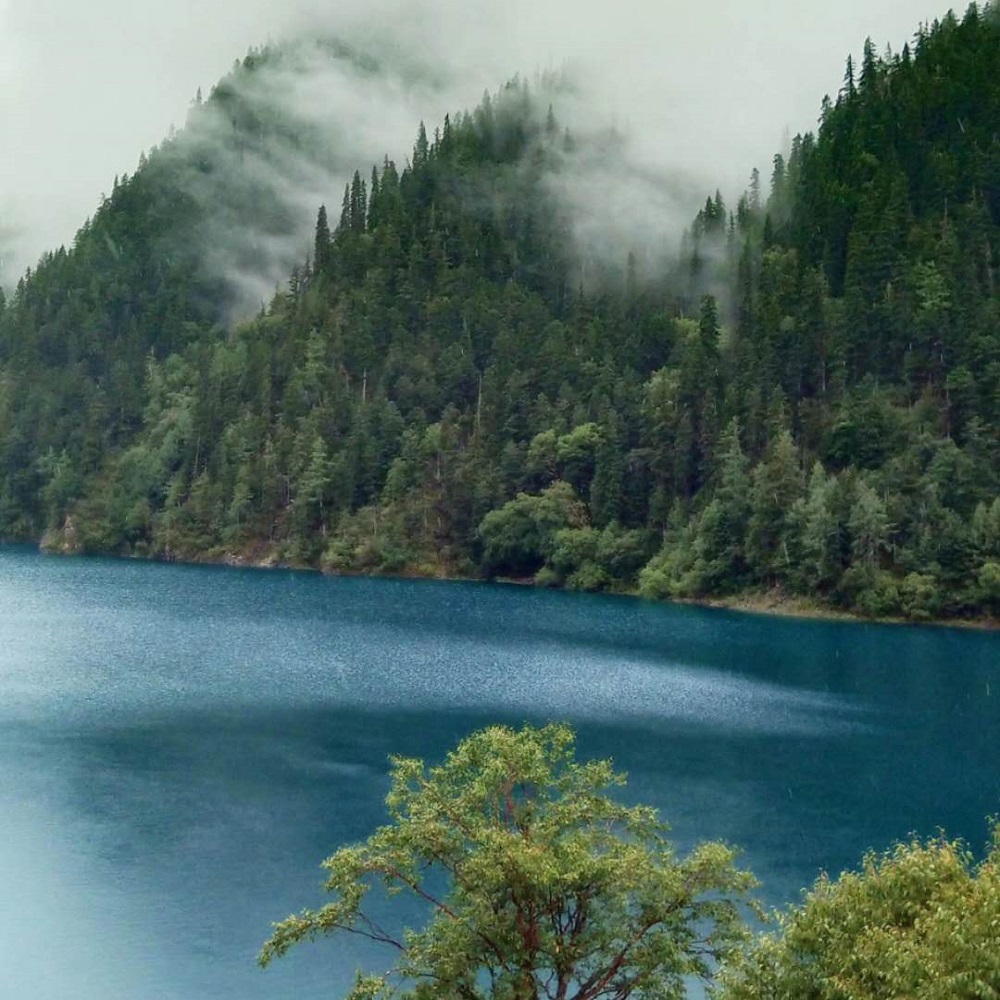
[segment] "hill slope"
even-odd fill
[[[47,537],[54,546],[172,558],[253,558],[323,566],[336,571],[500,574],[589,589],[640,589],[651,596],[707,596],[776,587],[866,613],[934,617],[997,612],[1000,599],[1000,502],[998,498],[1000,381],[1000,45],[996,10],[974,8],[920,31],[914,50],[878,59],[871,45],[835,103],[826,102],[819,134],[797,137],[789,158],[776,157],[769,194],[756,177],[733,213],[716,196],[698,214],[675,272],[650,282],[631,256],[584,286],[558,179],[579,164],[579,144],[529,88],[518,81],[428,136],[422,127],[405,169],[388,160],[353,177],[338,212],[319,211],[311,255],[254,321],[224,327],[232,291],[212,265],[171,242],[189,207],[190,181],[163,150],[117,188],[70,250],[50,256],[23,282],[0,316],[0,536]],[[232,196],[235,223],[256,196],[252,186]],[[254,128],[240,122],[233,142],[251,142]]]

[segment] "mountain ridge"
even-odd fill
[[[421,125],[409,162],[400,170],[389,158],[349,182],[338,214],[322,209],[288,285],[246,323],[226,324],[226,291],[199,260],[169,247],[170,224],[198,213],[182,197],[136,210],[152,162],[121,182],[70,251],[60,251],[20,283],[0,317],[0,537],[48,539],[53,547],[168,558],[259,558],[338,571],[531,577],[541,584],[641,592],[654,597],[719,599],[773,587],[843,611],[920,620],[997,614],[1000,600],[998,261],[1000,257],[1000,140],[988,129],[1000,97],[996,10],[987,4],[921,29],[913,49],[879,58],[869,42],[858,74],[850,63],[837,102],[825,101],[819,132],[795,138],[789,158],[776,156],[767,194],[757,173],[732,212],[717,193],[698,213],[676,266],[650,274],[640,253],[592,263],[586,277],[557,178],[573,170],[589,137],[566,132],[542,94],[515,80],[470,113],[447,117],[431,136]],[[255,231],[281,237],[283,215],[251,184],[224,193],[252,204],[264,223]],[[138,261],[112,224],[139,225],[152,248]],[[251,115],[233,134],[249,145],[259,124]]]

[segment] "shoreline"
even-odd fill
[[[287,570],[346,577],[492,583],[510,586],[557,590],[567,593],[585,593],[624,597],[653,603],[714,609],[779,618],[920,627],[941,627],[991,632],[1000,631],[1000,620],[989,618],[938,618],[921,621],[896,617],[867,617],[820,603],[810,598],[788,594],[780,590],[748,591],[733,595],[659,600],[644,597],[635,590],[609,591],[574,591],[565,587],[548,588],[538,587],[532,578],[487,578],[451,573],[443,567],[435,567],[435,573],[423,572],[416,568],[392,573],[375,573],[332,571],[313,565],[283,561],[266,546],[258,546],[254,553],[236,553],[200,554],[196,557],[156,556],[138,554],[125,556],[112,553],[84,553],[66,544],[52,545],[44,538],[38,541],[0,543],[33,547],[42,554],[60,556],[89,555],[125,560],[268,570]]]
[[[919,627],[939,627],[965,629],[987,632],[1000,630],[1000,620],[989,618],[942,618],[919,620],[896,617],[867,617],[837,608],[820,604],[807,598],[774,591],[760,592],[750,591],[723,597],[711,597],[692,599],[674,599],[674,603],[734,611],[739,613],[818,621],[839,621],[857,624],[874,624]]]

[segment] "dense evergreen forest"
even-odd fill
[[[234,290],[204,250],[205,204],[279,239],[292,224],[252,181],[233,185],[231,165],[282,140],[321,158],[324,144],[263,113],[246,95],[261,62],[289,57],[279,49],[252,53],[191,114],[192,122],[119,181],[71,246],[48,255],[12,289],[0,312],[0,538],[38,540],[55,549],[179,559],[229,559],[317,566],[329,571],[534,578],[539,584],[693,599],[773,590],[867,615],[932,619],[1000,614],[1000,10],[988,4],[919,29],[912,46],[880,55],[869,40],[859,67],[849,61],[840,94],[824,101],[817,133],[798,136],[732,207],[711,196],[694,220],[675,266],[651,275],[634,253],[613,266],[585,259],[553,179],[576,169],[582,142],[558,121],[558,94],[517,81],[418,138],[404,167],[389,159],[355,173],[339,207],[318,209],[313,250],[255,318],[233,324]],[[223,132],[192,127],[209,112],[232,124]],[[240,248],[249,271],[258,242]]]

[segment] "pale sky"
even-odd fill
[[[765,176],[786,135],[814,128],[822,95],[839,89],[847,52],[858,53],[866,36],[897,51],[922,22],[946,13],[922,0],[795,0],[762,5],[726,0],[695,4],[628,0],[596,3],[591,0],[396,0],[0,0],[0,247],[6,242],[7,278],[42,252],[69,240],[119,173],[133,170],[140,152],[161,141],[171,124],[181,125],[196,89],[208,89],[251,46],[299,32],[331,33],[416,52],[440,64],[451,78],[447,107],[427,109],[430,116],[476,104],[485,87],[494,89],[514,74],[569,66],[589,83],[595,116],[631,132],[648,165],[696,178],[705,189],[737,194],[756,164]],[[412,144],[416,120],[398,138],[399,148],[384,151],[402,162]]]

